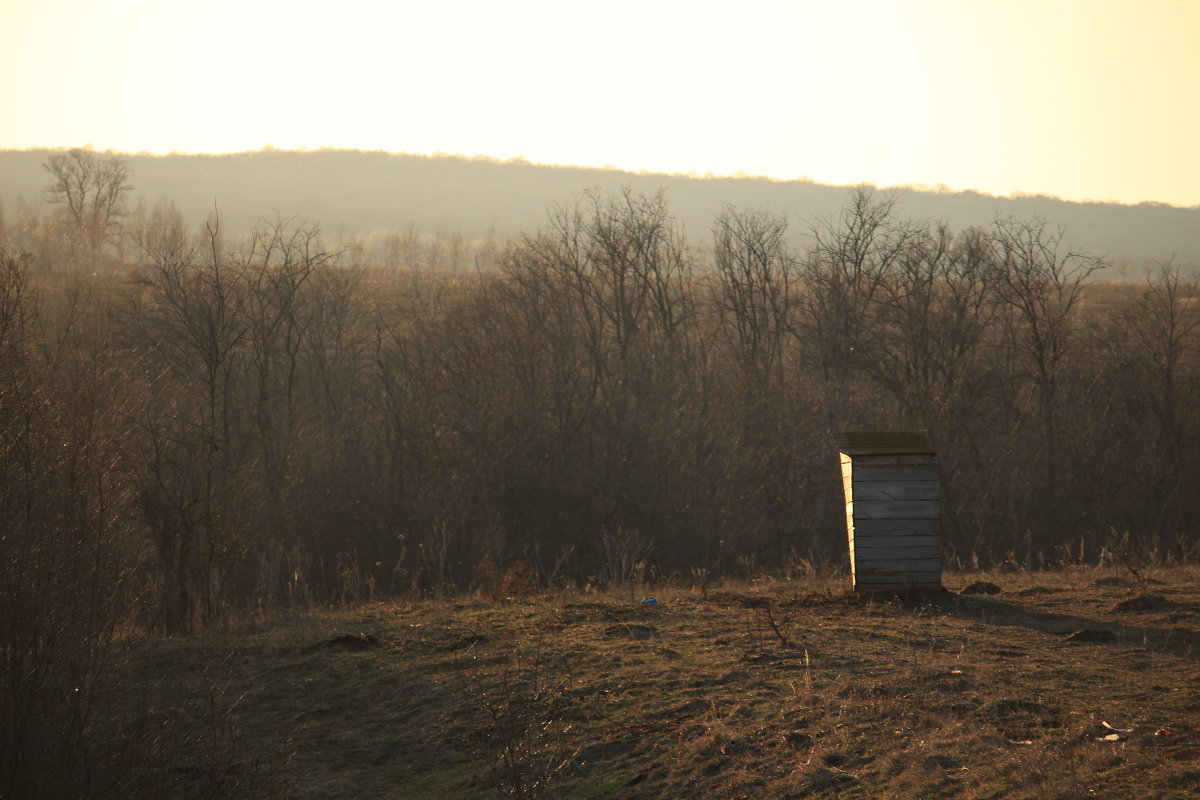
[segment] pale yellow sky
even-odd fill
[[[135,152],[211,152],[327,146],[418,153],[443,152],[652,171],[766,175],[842,184],[941,184],[999,194],[1044,193],[1068,198],[1200,205],[1200,0],[741,0],[613,0],[604,4],[551,0],[405,2],[270,0],[0,0],[0,148],[79,146]]]

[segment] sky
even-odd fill
[[[483,0],[434,2],[345,0],[0,0],[0,148],[92,146],[99,150],[205,153],[331,147],[425,154],[444,153],[654,172],[766,176],[841,184],[910,185],[1059,196],[1065,199],[1200,205],[1200,0],[693,0]]]

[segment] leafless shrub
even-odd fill
[[[761,607],[760,612],[762,619],[777,638],[781,647],[791,647],[791,641],[787,635],[787,631],[792,621],[790,614],[780,614],[774,603],[768,602]]]
[[[495,674],[478,674],[472,692],[482,715],[482,723],[476,734],[491,764],[487,776],[501,797],[529,799],[554,796],[554,783],[568,768],[577,751],[567,748],[562,736],[569,727],[563,720],[570,707],[569,681],[566,676],[553,674],[544,661],[540,644],[527,659],[517,655],[505,660]]]
[[[606,532],[601,538],[602,560],[605,584],[609,590],[622,590],[627,593],[628,599],[632,602],[638,589],[645,581],[647,561],[651,545],[636,531],[619,528],[614,532]]]

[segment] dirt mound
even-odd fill
[[[1016,596],[1025,597],[1035,596],[1062,592],[1062,589],[1052,588],[1041,586],[1033,586],[1018,591],[1014,593]]]
[[[1163,611],[1175,608],[1178,604],[1162,596],[1149,593],[1144,593],[1119,602],[1112,607],[1112,611],[1118,613]]]
[[[657,630],[654,626],[642,624],[618,624],[607,627],[604,631],[605,638],[631,638],[635,640],[645,640],[659,636]]]
[[[350,651],[364,651],[374,649],[382,646],[372,634],[345,634],[310,646],[307,650],[312,651],[320,649],[336,649]]]
[[[1009,739],[1030,739],[1045,729],[1062,727],[1061,714],[1057,709],[1037,701],[1018,698],[1006,698],[995,701],[981,710],[979,716],[1001,729]]]
[[[444,650],[451,651],[469,650],[480,647],[487,644],[491,641],[491,637],[483,634],[464,634],[453,638],[440,648]]]
[[[1146,578],[1139,581],[1124,577],[1118,576],[1111,576],[1113,577],[1100,578],[1094,581],[1094,585],[1102,587],[1131,588],[1141,585],[1165,585],[1163,581],[1151,578]]]

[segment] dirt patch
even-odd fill
[[[345,634],[314,644],[305,649],[307,653],[322,649],[329,649],[347,651],[366,651],[381,647],[379,641],[372,634]]]
[[[646,640],[657,637],[658,633],[656,628],[652,626],[643,624],[618,624],[607,627],[604,631],[605,638],[630,638],[636,640]]]
[[[491,642],[491,637],[481,634],[469,634],[455,637],[449,642],[441,647],[442,650],[454,652],[474,649],[485,645]]]
[[[1101,587],[1120,588],[1134,588],[1140,585],[1155,585],[1159,586],[1166,585],[1163,581],[1152,578],[1146,578],[1139,581],[1129,578],[1118,576],[1111,576],[1094,580],[1093,585]]]
[[[992,702],[980,711],[980,716],[1000,728],[1007,738],[1023,740],[1035,737],[1047,729],[1062,727],[1062,717],[1058,710],[1042,702],[1019,698],[1006,698]]]
[[[974,595],[996,595],[1002,593],[1002,588],[997,584],[990,582],[975,582],[970,584],[961,591],[961,594]]]
[[[793,731],[785,734],[785,743],[793,749],[799,751],[805,751],[809,750],[815,745],[816,741],[815,737],[808,733],[800,731]]]
[[[767,607],[771,602],[771,598],[724,591],[714,591],[707,594],[703,599],[711,604],[723,607],[756,608]]]
[[[963,761],[953,756],[941,754],[936,754],[928,757],[924,760],[924,765],[927,769],[954,770],[963,768]]]
[[[1061,593],[1062,589],[1039,586],[1033,586],[1014,592],[1014,596],[1022,597],[1026,597],[1044,595],[1048,594]]]
[[[1106,643],[1116,641],[1116,636],[1113,631],[1105,629],[1080,629],[1069,634],[1065,637],[1065,641],[1072,643]]]
[[[1134,597],[1118,602],[1112,608],[1113,613],[1150,612],[1164,611],[1176,608],[1178,604],[1160,595],[1148,593],[1144,593]]]
[[[851,607],[862,602],[858,597],[852,594],[837,594],[821,592],[805,592],[796,594],[779,601],[778,606],[785,608],[812,608],[836,606]]]
[[[630,605],[592,602],[567,604],[563,608],[562,621],[567,624],[577,624],[583,622],[623,622],[632,620],[656,619],[662,612],[662,604],[644,604]]]
[[[988,654],[1002,658],[1013,659],[1019,659],[1028,657],[1028,652],[1024,650],[1002,649],[991,649],[984,651]]]
[[[857,779],[851,774],[833,769],[818,769],[806,779],[806,788],[811,792],[824,792],[835,789],[844,789],[856,783]]]

